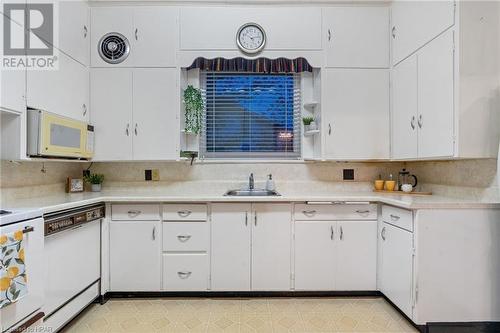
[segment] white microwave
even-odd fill
[[[84,122],[65,117],[42,110],[31,109],[27,111],[27,155],[33,157],[53,157],[64,158],[89,159],[93,157],[94,149],[94,127]]]

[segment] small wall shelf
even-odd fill
[[[318,128],[317,130],[313,130],[307,131],[304,132],[304,136],[312,136],[320,133],[320,131]]]
[[[304,103],[303,107],[310,110],[314,110],[319,104],[319,102],[315,101],[312,101]]]

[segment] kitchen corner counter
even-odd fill
[[[329,189],[321,188],[315,189],[310,187],[302,189],[299,187],[278,189],[282,196],[274,197],[230,197],[222,195],[229,187],[219,184],[190,184],[182,185],[177,183],[166,186],[139,186],[131,184],[128,186],[124,184],[98,193],[88,192],[69,194],[63,193],[25,199],[7,200],[2,201],[2,207],[13,208],[35,208],[47,213],[100,202],[291,202],[324,201],[373,202],[377,202],[408,209],[500,209],[500,201],[477,200],[468,198],[458,198],[436,195],[427,196],[411,195],[397,195],[381,193],[375,193],[367,190],[353,191],[340,188],[333,188]]]

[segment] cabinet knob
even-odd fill
[[[381,231],[381,236],[382,240],[384,240],[385,242],[386,238],[386,227],[384,226]]]
[[[396,28],[397,27],[393,26],[391,32],[393,40],[394,39],[396,38]]]
[[[139,210],[130,210],[126,213],[131,217],[134,218],[141,214],[142,212]]]
[[[83,37],[86,38],[87,38],[88,33],[88,29],[86,25],[84,25],[83,28]]]
[[[334,231],[333,226],[330,226],[330,237],[333,242],[334,239]]]
[[[182,210],[184,211],[179,211],[177,212],[179,216],[184,218],[189,216],[189,214],[190,216],[192,212],[188,210]]]
[[[83,112],[83,116],[86,116],[87,112],[87,107],[85,103],[82,105]]]
[[[419,115],[418,122],[417,121],[419,128],[422,128],[423,124],[423,122],[422,115]]]
[[[301,212],[303,213],[303,214],[308,217],[312,217],[316,214],[316,210],[305,210]]]
[[[390,216],[391,220],[396,221],[398,221],[400,218],[401,217],[396,215],[390,214]]]
[[[415,130],[416,126],[415,125],[415,120],[416,120],[415,116],[413,116],[410,123],[412,129]]]
[[[184,279],[185,279],[189,278],[192,273],[191,271],[181,271],[177,272],[177,273],[179,277],[179,278]]]
[[[331,41],[332,34],[331,33],[331,29],[328,29],[328,41]]]
[[[136,28],[134,33],[136,41],[137,39],[138,41],[138,28]]]
[[[328,125],[328,135],[331,135],[332,129],[330,122]]]
[[[179,241],[184,243],[188,241],[192,236],[190,235],[178,235],[177,237]]]
[[[343,240],[343,229],[341,225],[340,228],[340,240]]]
[[[128,124],[127,124],[125,132],[128,137],[129,135],[129,129],[130,125]]]
[[[135,136],[139,135],[138,134],[138,125],[136,122],[134,129]]]

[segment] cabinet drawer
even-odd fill
[[[112,212],[111,214],[112,220],[117,221],[121,220],[126,221],[132,220],[153,221],[160,221],[160,210],[159,205],[153,204],[112,204]]]
[[[207,290],[208,282],[208,258],[207,254],[163,254],[163,289],[169,291],[200,291]]]
[[[207,205],[203,204],[165,204],[163,207],[163,221],[205,221],[207,218]]]
[[[206,222],[163,222],[163,251],[207,251],[209,244],[209,224]]]
[[[377,218],[377,204],[300,204],[296,204],[294,214],[295,220],[348,220],[352,219],[359,220],[369,220]]]
[[[408,210],[398,208],[384,205],[382,208],[382,220],[390,224],[400,227],[409,231],[413,232],[413,221],[412,212]]]

